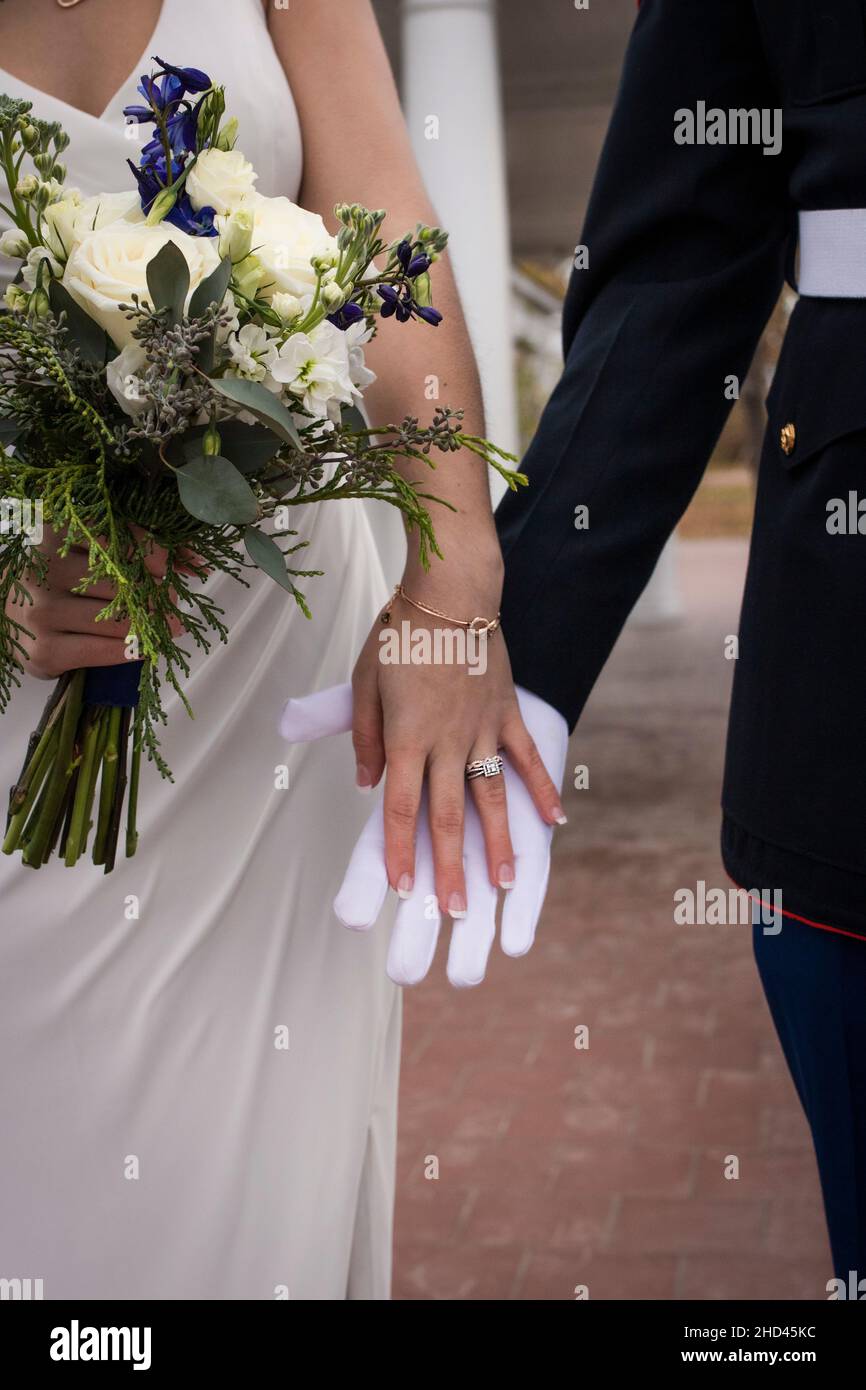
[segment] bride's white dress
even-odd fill
[[[370,804],[354,790],[351,750],[345,738],[287,751],[276,730],[285,698],[344,680],[388,589],[376,533],[399,536],[366,505],[353,502],[299,510],[297,524],[311,543],[301,563],[326,575],[306,582],[313,623],[268,578],[254,577],[249,591],[218,575],[208,585],[229,616],[231,640],[196,662],[189,688],[195,722],[172,700],[164,749],[177,781],[169,786],[148,764],[142,780],[139,854],[105,877],[87,861],[71,871],[54,862],[36,874],[0,857],[0,1278],[43,1279],[45,1298],[386,1298],[389,1286],[401,997],[384,972],[388,930],[353,935],[336,923],[330,905]],[[135,153],[121,115],[152,55],[204,69],[226,86],[228,107],[240,120],[239,145],[258,169],[261,192],[297,196],[303,156],[295,105],[267,33],[260,0],[165,0],[159,25],[134,73],[98,119],[44,95],[0,70],[0,89],[32,100],[39,115],[61,121],[69,133],[68,182],[89,193],[129,186],[124,160]],[[12,785],[49,685],[27,678],[0,724],[0,787]],[[288,764],[289,790],[277,790],[275,772]]]

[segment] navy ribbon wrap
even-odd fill
[[[140,676],[143,663],[139,661],[125,661],[122,665],[90,668],[86,675],[83,696],[83,704],[135,709],[139,702],[139,688]]]

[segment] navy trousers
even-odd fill
[[[818,1164],[836,1277],[847,1281],[852,1270],[858,1279],[866,1277],[866,942],[785,919],[779,935],[768,935],[758,923],[753,928],[754,950],[762,983],[784,1053],[810,1126]]]

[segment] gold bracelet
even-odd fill
[[[427,615],[442,619],[452,625],[461,627],[479,634],[493,635],[500,626],[501,614],[499,613],[492,619],[486,619],[480,616],[467,620],[455,618],[411,598],[406,592],[401,582],[396,586],[391,598],[380,616],[380,621],[386,625],[391,622],[392,608],[397,598],[401,597],[409,604]]]

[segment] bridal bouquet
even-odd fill
[[[428,427],[413,419],[369,429],[357,407],[374,375],[365,367],[364,346],[387,320],[437,325],[441,317],[431,304],[430,269],[447,244],[443,231],[420,225],[393,244],[381,239],[384,212],[338,204],[339,236],[331,236],[321,218],[283,198],[256,193],[256,172],[236,146],[237,121],[225,118],[225,91],[201,71],[154,60],[157,68],[139,82],[142,104],[126,108],[126,119],[154,128],[132,169],[131,189],[86,197],[64,185],[65,131],[32,115],[30,103],[0,95],[0,161],[9,199],[0,203],[14,225],[0,240],[1,253],[21,262],[0,314],[0,711],[24,668],[28,585],[43,582],[48,562],[37,545],[42,524],[57,534],[61,555],[86,547],[90,572],[76,592],[108,581],[115,592],[98,617],[128,623],[124,665],[65,674],[57,684],[33,735],[10,802],[4,849],[37,869],[57,851],[70,867],[85,853],[92,829],[92,862],[112,870],[125,811],[125,854],[135,852],[137,795],[143,754],[170,778],[158,744],[166,682],[191,712],[182,687],[190,668],[184,640],[204,651],[229,636],[221,611],[201,585],[201,574],[220,570],[241,583],[252,566],[262,570],[311,616],[296,580],[317,573],[293,568],[291,559],[302,547],[288,523],[292,507],[348,498],[376,498],[399,507],[426,563],[438,547],[425,502],[437,500],[402,478],[394,461],[468,448],[503,473],[512,487],[523,480],[506,466],[511,457],[460,429],[461,412],[440,407]],[[146,566],[147,547],[156,544],[167,552],[166,574],[157,579]]]

